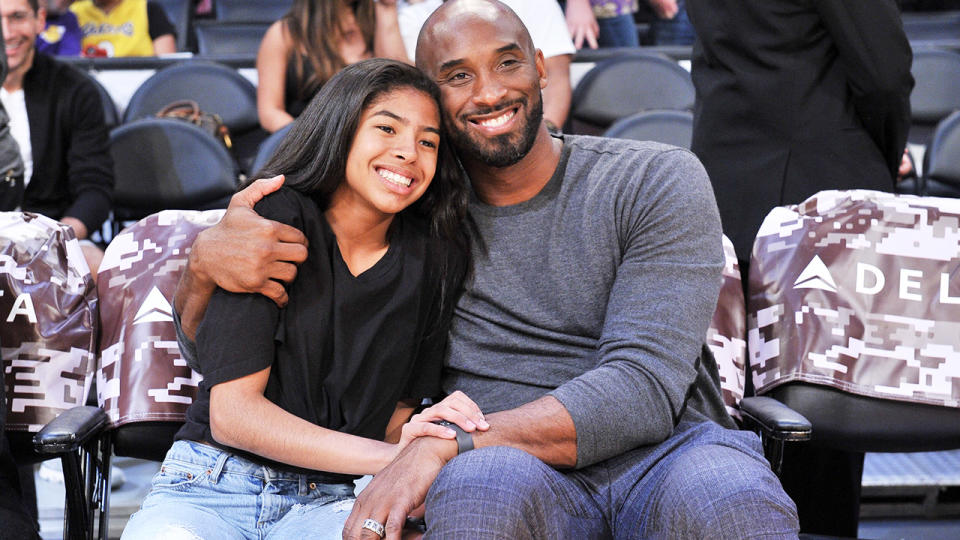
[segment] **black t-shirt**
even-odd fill
[[[153,2],[147,1],[148,30],[151,40],[154,40],[161,36],[171,34],[176,36],[176,29],[167,16],[162,6]]]
[[[309,240],[308,259],[298,267],[297,279],[289,286],[289,303],[283,310],[261,294],[234,294],[218,288],[197,331],[198,363],[204,377],[197,397],[177,438],[215,443],[209,428],[209,389],[215,385],[272,367],[264,396],[288,412],[322,427],[380,440],[399,399],[433,397],[440,392],[440,374],[451,312],[439,314],[440,290],[459,291],[463,265],[439,241],[430,239],[420,219],[398,215],[391,229],[388,251],[375,265],[358,276],[351,275],[338,250],[335,236],[314,200],[286,187],[257,203],[256,210],[261,216],[298,227]],[[437,260],[442,256],[455,267],[452,286],[440,287]],[[221,448],[271,466],[294,469],[220,444]],[[444,305],[455,303],[452,297]]]

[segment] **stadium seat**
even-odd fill
[[[115,170],[115,190],[114,195],[115,235],[119,230],[121,223],[136,220],[158,211],[168,209],[200,210],[218,208],[225,208],[238,185],[238,173],[235,162],[221,143],[199,128],[189,123],[171,119],[145,119],[115,128],[109,137]]]
[[[256,104],[256,87],[234,69],[218,63],[201,60],[193,60],[179,63],[158,71],[140,85],[129,101],[124,114],[124,122],[153,116],[164,107],[172,102],[187,99],[196,101],[202,111],[217,114],[229,129],[233,144],[232,153],[239,164],[242,172],[247,172],[255,156],[258,145],[268,134],[259,127]]]
[[[956,48],[960,39],[960,11],[949,10],[947,11],[912,12],[902,12],[903,27],[909,41],[914,49],[923,46],[950,46]]]
[[[638,112],[653,109],[692,110],[695,97],[695,90],[689,73],[674,61],[663,56],[646,53],[632,53],[600,61],[584,75],[573,91],[570,114],[564,131],[569,133],[599,135],[618,119]]]
[[[757,393],[775,397],[810,419],[814,428],[813,443],[846,450],[873,452],[937,450],[960,448],[960,384],[955,371],[960,359],[960,335],[955,324],[960,318],[960,229],[960,200],[903,196],[864,190],[820,192],[799,205],[776,208],[767,216],[756,239],[750,271],[749,352],[752,376]]]
[[[256,56],[263,37],[269,27],[269,23],[221,23],[212,21],[195,24],[198,55],[209,57],[239,55]]]
[[[97,287],[102,325],[98,371],[98,399],[102,409],[91,408],[71,410],[79,419],[96,411],[110,422],[100,427],[97,434],[103,448],[104,464],[84,479],[99,485],[109,485],[109,462],[113,455],[161,461],[185,418],[185,411],[196,394],[200,377],[185,364],[180,355],[172,319],[172,297],[193,241],[200,231],[218,222],[223,214],[223,210],[193,211],[169,210],[150,215],[115,237],[107,248],[100,269]],[[94,500],[99,517],[99,538],[104,539],[108,530],[109,498]],[[59,416],[44,429],[70,433],[70,427],[62,427]]]
[[[960,110],[940,122],[935,130],[930,144],[924,156],[924,174],[921,183],[922,193],[930,196],[960,198]]]
[[[811,436],[811,423],[801,415],[771,397],[746,396],[746,307],[738,262],[732,242],[723,235],[725,263],[721,279],[722,285],[716,309],[712,317],[705,342],[716,362],[723,400],[729,414],[743,427],[756,432],[760,436],[765,454],[774,472],[779,475],[786,442],[808,441]]]
[[[6,415],[6,433],[0,433],[8,439],[15,460],[21,466],[60,456],[65,476],[71,480],[67,490],[66,537],[77,538],[92,524],[89,506],[104,486],[80,482],[81,470],[96,471],[100,465],[96,435],[107,419],[102,410],[84,406],[95,368],[99,322],[96,288],[79,244],[70,227],[38,214],[3,211],[0,215],[0,334],[4,385],[7,389],[2,413]],[[63,417],[61,424],[68,425],[70,433],[67,437],[52,437],[45,452],[36,452],[32,441],[39,430],[56,417]]]
[[[141,84],[130,98],[124,113],[124,123],[143,118],[152,117],[165,106],[175,101],[189,99],[197,102],[203,111],[218,114],[233,134],[247,131],[258,125],[256,106],[256,87],[235,70],[222,64],[206,61],[189,61],[176,64],[158,71]]]
[[[272,134],[261,143],[258,149],[257,154],[250,172],[254,173],[258,171],[266,164],[269,159],[275,152],[283,139],[293,126],[293,122]]]
[[[288,12],[293,4],[293,0],[214,0],[216,20],[220,22],[239,23],[259,22],[264,23],[271,23],[279,19]]]
[[[120,123],[120,116],[117,110],[116,104],[110,94],[102,84],[89,72],[78,67],[77,70],[93,83],[100,97],[103,109],[105,123],[108,128],[112,128]]]
[[[912,115],[909,139],[911,143],[924,145],[929,144],[929,140],[936,124],[960,108],[960,53],[943,50],[929,50],[915,50],[911,70],[916,83],[910,95],[911,115]]]
[[[789,494],[797,498],[802,526],[807,533],[851,534],[856,530],[858,507],[853,503],[859,491],[863,452],[935,451],[960,448],[960,332],[957,325],[960,315],[960,201],[855,190],[820,192],[800,204],[775,208],[764,220],[754,244],[749,280],[748,345],[752,382],[757,394],[772,397],[808,418],[813,428],[812,441],[785,456],[783,483]]]
[[[691,112],[682,110],[650,110],[633,114],[615,121],[603,135],[607,137],[623,138],[642,141],[646,140],[653,141],[689,149],[691,144],[693,127],[693,116]]]

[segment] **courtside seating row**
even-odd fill
[[[69,488],[67,538],[89,537],[94,530],[108,531],[109,465],[112,455],[161,460],[197,390],[200,379],[181,359],[172,322],[172,295],[197,233],[220,220],[223,210],[195,211],[170,210],[152,214],[116,236],[107,248],[95,287],[70,229],[44,217],[18,213],[0,213],[0,276],[5,294],[0,295],[0,308],[9,314],[9,322],[0,326],[8,397],[8,431],[21,459],[37,460],[59,455],[64,462]],[[808,439],[811,426],[803,418],[768,398],[743,398],[744,339],[722,337],[724,332],[744,335],[744,307],[738,274],[728,272],[724,295],[729,295],[707,337],[720,364],[720,381],[729,410],[769,438],[773,465],[777,466],[783,441]],[[93,377],[97,379],[98,407],[82,406]],[[31,438],[39,454],[29,452]],[[734,312],[733,327],[724,322]]]
[[[810,444],[863,451],[935,450],[960,447],[960,248],[960,200],[924,198],[865,191],[827,191],[797,205],[775,209],[766,219],[755,244],[747,302],[729,241],[721,297],[705,341],[718,365],[718,382],[730,413],[763,434],[773,468],[779,467],[783,441],[811,438]],[[95,288],[69,229],[34,214],[0,213],[3,293],[0,306],[8,322],[0,326],[9,403],[8,430],[28,441],[37,429],[47,426],[33,439],[41,452],[61,456],[72,482],[71,525],[85,535],[92,531],[96,509],[100,511],[100,530],[105,530],[111,454],[161,459],[201,380],[181,360],[172,324],[170,301],[196,233],[218,221],[223,211],[166,211],[151,215],[117,236],[108,247]],[[96,376],[100,408],[79,407],[92,376]],[[743,397],[748,376],[761,397]],[[60,336],[76,336],[71,345],[54,342]]]

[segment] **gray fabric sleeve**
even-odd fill
[[[188,338],[185,334],[182,329],[180,317],[174,306],[173,311],[173,319],[177,337],[178,344],[181,352],[182,357],[189,367],[198,373],[200,373],[196,343]]]
[[[686,397],[697,376],[695,365],[719,292],[723,262],[719,214],[707,175],[699,161],[688,151],[676,149],[663,152],[645,167],[632,167],[630,174],[637,174],[619,196],[617,221],[621,258],[610,295],[597,352],[597,366],[550,392],[567,408],[576,426],[578,450],[577,467],[584,467],[640,446],[661,442],[670,435],[683,412]]]

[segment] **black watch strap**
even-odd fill
[[[458,447],[458,455],[474,449],[474,442],[471,434],[465,431],[458,425],[445,420],[436,420],[435,424],[453,429],[456,433],[456,439]]]

